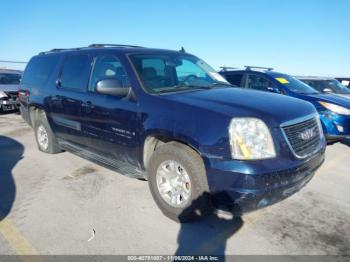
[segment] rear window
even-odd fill
[[[0,84],[3,85],[16,85],[20,83],[21,74],[5,73],[0,73]]]
[[[229,83],[236,86],[241,86],[241,82],[242,80],[243,74],[235,74],[229,75],[231,74],[228,74],[224,75],[224,76]]]
[[[61,87],[64,88],[73,89],[82,91],[86,89],[87,73],[90,65],[89,60],[89,55],[73,55],[67,57],[64,62],[60,78],[61,83]]]
[[[50,76],[50,75],[54,69],[58,58],[57,56],[39,56],[31,59],[26,68],[22,79],[22,84],[29,87],[34,86],[41,86],[45,84]]]

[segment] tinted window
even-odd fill
[[[264,77],[259,75],[248,75],[247,84],[247,88],[250,88],[265,91],[269,91],[269,88],[273,87],[274,89],[276,85]]]
[[[121,83],[123,87],[129,87],[130,85],[128,77],[119,60],[119,59],[113,56],[107,55],[102,55],[104,56],[100,56],[96,57],[94,64],[94,67],[91,74],[89,84],[89,91],[94,91],[96,86],[97,82],[103,79],[113,78],[117,79]]]
[[[58,56],[39,56],[31,59],[26,68],[22,79],[22,84],[25,86],[40,86],[44,85],[47,81],[50,75],[53,71],[58,60]]]
[[[241,86],[241,82],[242,80],[243,74],[226,74],[225,76],[226,80],[232,84],[232,85]]]
[[[62,88],[65,88],[81,90],[85,90],[86,84],[86,80],[87,72],[89,65],[89,59],[88,55],[75,55],[71,56],[68,56],[64,61],[60,79]]]
[[[17,74],[5,73],[1,73],[0,76],[0,84],[5,85],[15,85],[20,83],[20,81],[21,75]]]

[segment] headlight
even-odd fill
[[[329,103],[321,101],[319,101],[320,104],[329,110],[338,114],[345,115],[350,115],[350,109],[344,107]]]
[[[269,130],[265,123],[261,120],[256,118],[232,118],[229,129],[230,140],[232,156],[233,159],[246,160],[261,159],[274,158],[276,155],[273,141]]]
[[[0,98],[2,98],[7,97],[6,93],[2,91],[0,91]]]

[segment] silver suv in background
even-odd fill
[[[22,75],[21,71],[6,69],[0,69],[0,113],[11,111],[18,110],[19,106],[18,97],[18,91],[20,80]]]

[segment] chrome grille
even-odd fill
[[[305,157],[311,154],[316,151],[319,147],[321,138],[319,126],[318,121],[316,117],[315,117],[308,120],[294,124],[282,127],[284,133],[288,141],[291,148],[297,157]]]

